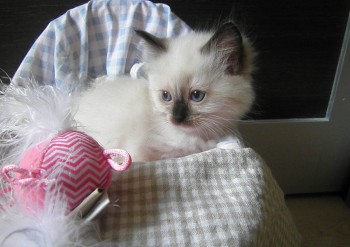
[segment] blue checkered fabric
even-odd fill
[[[142,42],[134,33],[134,29],[145,30],[159,37],[172,37],[187,33],[190,29],[185,23],[172,13],[169,7],[164,4],[156,4],[149,1],[135,0],[92,0],[87,3],[70,10],[60,17],[52,21],[38,38],[29,51],[14,76],[13,81],[15,82],[22,78],[31,78],[42,84],[55,84],[59,86],[64,82],[83,81],[103,75],[115,76],[129,72],[133,64],[139,61],[141,56]]]

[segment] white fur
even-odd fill
[[[225,73],[224,60],[214,52],[207,54],[201,54],[200,49],[210,38],[214,34],[202,32],[198,33],[195,32],[186,36],[167,41],[167,51],[160,54],[152,54],[156,57],[146,59],[146,66],[149,81],[127,77],[114,78],[102,77],[93,82],[93,86],[83,94],[77,103],[79,107],[76,118],[84,130],[95,138],[106,148],[121,148],[127,150],[135,161],[148,161],[182,156],[207,150],[214,147],[220,137],[234,134],[236,123],[250,108],[254,97],[250,75],[250,63],[244,65],[242,75],[232,75]],[[188,125],[175,124],[171,121],[174,102],[179,95],[184,97],[190,113]],[[207,92],[202,102],[193,102],[188,99],[192,90],[199,90]],[[165,102],[161,98],[162,89],[170,92],[174,99],[170,102]],[[250,52],[247,43],[244,48]]]

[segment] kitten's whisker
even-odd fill
[[[212,133],[212,135],[217,137],[218,138],[224,136],[224,135],[233,134],[235,133],[234,123],[235,122],[231,120],[220,116],[215,115],[211,115],[211,116],[207,118],[203,118],[200,122],[202,126],[203,131]]]
[[[215,139],[219,138],[220,134],[218,131],[219,128],[214,128],[218,125],[216,123],[212,124],[207,121],[209,119],[203,119],[199,122],[201,122],[201,129],[200,127],[201,133],[203,133],[205,135],[207,140],[214,139]]]

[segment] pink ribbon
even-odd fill
[[[28,170],[23,168],[21,168],[16,165],[11,164],[3,167],[0,173],[1,178],[7,183],[12,185],[1,189],[0,191],[0,195],[2,195],[6,194],[11,191],[12,191],[13,187],[11,186],[17,186],[15,185],[24,186],[32,185],[40,183],[41,184],[46,185],[53,181],[53,180],[44,179],[43,177],[45,171],[41,169]]]
[[[118,149],[107,149],[109,150],[104,150],[103,154],[105,155],[110,166],[115,170],[119,172],[121,172],[127,169],[128,169],[131,164],[131,157],[129,153],[124,150]],[[122,159],[121,163],[114,161],[118,159],[118,158],[120,159],[121,158]]]
[[[22,168],[21,168],[16,165],[8,165],[2,168],[2,170],[1,175],[5,182],[12,183],[10,184],[17,185],[25,186],[27,185],[37,181],[42,181],[44,171],[41,169],[29,170]],[[15,176],[15,174],[19,174],[21,176]]]

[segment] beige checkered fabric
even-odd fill
[[[107,209],[99,220],[104,238],[115,240],[121,246],[264,246],[269,247],[300,246],[300,237],[285,204],[283,194],[273,178],[269,170],[262,160],[252,149],[243,148],[230,150],[216,149],[182,158],[148,163],[136,163],[127,171],[121,174],[116,174],[110,192],[110,196],[113,202]]]

